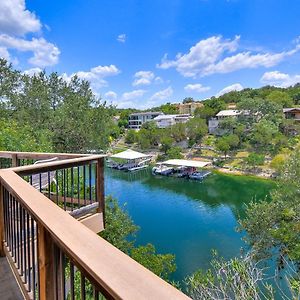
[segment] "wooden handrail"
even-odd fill
[[[115,299],[189,299],[187,296],[142,266],[87,228],[64,211],[25,181],[11,169],[0,170],[0,179],[1,185],[5,187],[35,219],[39,225],[43,227],[43,232],[47,232],[55,242],[76,264],[93,282],[97,283],[106,294]]]
[[[12,159],[15,155],[19,159],[45,159],[55,157],[62,159],[76,158],[79,157],[90,156],[90,154],[84,154],[64,153],[52,153],[32,152],[26,152],[8,151],[0,151],[0,158],[8,158]]]
[[[106,155],[91,155],[87,156],[76,158],[61,160],[33,165],[29,165],[25,166],[11,168],[11,170],[18,174],[18,175],[23,176],[36,174],[44,172],[53,171],[58,169],[62,169],[72,167],[84,165],[88,162],[94,162],[98,160],[98,159],[102,159],[106,157]]]

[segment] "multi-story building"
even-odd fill
[[[185,123],[189,120],[191,116],[188,114],[179,114],[175,115],[160,115],[156,117],[153,119],[156,123],[159,129],[160,128],[165,128],[174,125],[178,123]]]
[[[196,108],[200,108],[204,106],[203,105],[201,102],[190,102],[188,103],[180,103],[176,105],[178,109],[180,114],[187,114],[191,115],[195,112]]]
[[[156,117],[161,115],[165,115],[161,112],[153,112],[149,111],[151,112],[143,112],[133,113],[129,115],[128,126],[131,129],[140,129],[142,125],[146,122],[153,120]]]

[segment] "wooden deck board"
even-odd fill
[[[24,298],[22,294],[15,278],[6,258],[7,257],[0,257],[0,299],[3,300],[23,300]]]

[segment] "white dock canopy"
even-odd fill
[[[211,164],[211,162],[197,161],[193,160],[175,159],[171,159],[166,161],[160,163],[160,164],[169,165],[180,166],[193,167],[198,168],[202,168],[210,164]]]
[[[133,160],[143,158],[148,158],[151,156],[129,149],[124,151],[110,156],[112,158],[117,158],[129,160]]]

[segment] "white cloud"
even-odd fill
[[[279,87],[287,87],[297,84],[295,83],[300,83],[300,75],[291,75],[277,71],[270,71],[272,72],[268,72],[264,73],[260,81],[265,84],[273,85]]]
[[[43,71],[41,68],[35,67],[37,68],[32,68],[24,71],[23,74],[30,76],[34,76],[34,75],[38,74]]]
[[[60,52],[58,48],[53,44],[48,42],[43,38],[32,38],[32,40],[26,40],[21,38],[17,38],[4,34],[0,34],[0,47],[8,49],[15,49],[22,52],[32,52],[33,56],[29,59],[29,63],[41,67],[50,66],[56,64],[58,60]]]
[[[151,101],[156,100],[164,100],[172,96],[173,94],[173,90],[171,86],[169,86],[169,87],[163,90],[159,91],[152,95],[150,99]]]
[[[0,0],[0,45],[1,51],[0,55],[10,61],[16,64],[17,59],[11,57],[9,50],[12,49],[22,52],[31,52],[32,54],[28,61],[31,64],[40,67],[52,66],[58,62],[60,51],[57,46],[41,37],[41,32],[42,24],[35,14],[26,9],[25,0]],[[37,38],[33,37],[29,39],[25,37],[27,33],[38,33],[39,37]]]
[[[109,91],[105,93],[104,96],[106,99],[113,100],[117,98],[117,93],[116,93],[112,91]]]
[[[186,91],[191,92],[195,92],[200,93],[205,92],[210,90],[210,87],[206,86],[208,87],[201,85],[203,84],[197,83],[199,84],[187,84],[184,88]]]
[[[166,53],[163,57],[161,63],[157,65],[158,68],[165,69],[173,67],[182,75],[186,77],[205,76],[217,73],[227,73],[246,68],[271,67],[279,63],[287,57],[292,55],[300,50],[300,46],[297,44],[295,48],[289,51],[285,51],[278,53],[253,53],[249,51],[236,53],[238,49],[240,37],[238,36],[231,40],[222,38],[222,36],[212,36],[212,37],[199,41],[197,44],[190,48],[189,52],[185,54],[177,53],[175,60],[168,60]],[[231,53],[235,53],[232,56]]]
[[[134,76],[135,79],[132,84],[134,86],[146,85],[150,85],[155,77],[154,73],[150,71],[138,71],[140,72],[136,72]]]
[[[217,93],[216,96],[217,97],[221,96],[232,91],[240,91],[244,89],[244,88],[240,83],[236,83],[226,87]]]
[[[35,14],[27,10],[25,6],[25,0],[0,0],[0,33],[5,33],[11,35],[23,35],[30,32],[38,32],[41,28],[41,24],[39,20],[35,15]]]
[[[123,100],[128,101],[126,100],[130,100],[141,97],[147,92],[144,90],[140,89],[138,90],[134,90],[130,92],[127,92],[123,93],[122,98]]]
[[[117,42],[118,41],[122,43],[125,43],[126,42],[126,38],[127,38],[125,33],[121,34],[119,34],[117,38]]]
[[[62,76],[65,80],[70,81],[73,76],[77,75],[80,79],[89,81],[91,85],[91,87],[95,93],[97,92],[99,88],[104,87],[108,85],[107,81],[103,78],[119,75],[120,71],[115,65],[111,65],[107,66],[99,66],[91,68],[89,71],[79,71],[68,76],[65,72]]]

